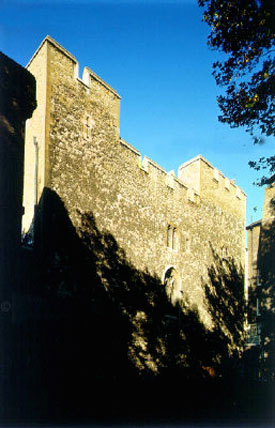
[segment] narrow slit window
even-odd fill
[[[167,229],[167,247],[173,249],[177,248],[176,247],[176,227],[172,226],[173,225],[168,224]]]
[[[172,229],[171,225],[168,225],[167,230],[167,247],[171,247],[172,239]]]
[[[86,117],[85,130],[85,135],[87,139],[89,138],[90,134],[90,128],[89,117]]]
[[[173,227],[172,232],[172,249],[175,249],[176,247],[176,227]]]
[[[256,315],[259,316],[261,315],[261,308],[260,301],[257,297],[256,304]]]

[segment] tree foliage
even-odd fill
[[[275,7],[274,0],[198,0],[199,6],[204,8],[204,21],[212,28],[208,40],[209,46],[224,53],[224,61],[218,61],[213,64],[213,74],[218,85],[225,87],[225,93],[216,98],[222,113],[219,119],[222,123],[227,123],[232,127],[244,126],[253,135],[255,143],[261,143],[263,139],[258,135],[275,136],[274,105],[275,81],[275,61],[274,57],[275,33]],[[265,166],[268,166],[270,175],[275,173],[274,157],[266,158]],[[251,162],[250,166],[260,169],[262,165],[257,162]],[[262,180],[261,184],[265,184],[266,180]]]

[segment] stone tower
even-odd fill
[[[38,106],[26,129],[25,180],[24,204],[25,208],[24,231],[28,231],[34,215],[34,206],[38,204],[45,188],[51,189],[62,200],[74,227],[79,225],[79,211],[93,213],[98,229],[110,233],[125,252],[126,257],[137,268],[157,276],[167,285],[172,284],[174,300],[181,299],[183,295],[188,294],[190,302],[194,302],[200,309],[201,318],[206,321],[208,317],[204,302],[204,295],[201,285],[203,278],[207,278],[208,268],[213,260],[213,249],[223,258],[232,257],[237,265],[244,265],[245,243],[245,219],[246,195],[233,181],[227,178],[200,155],[180,166],[177,177],[174,172],[167,173],[163,168],[147,157],[142,158],[138,150],[122,139],[119,132],[120,108],[120,97],[112,88],[88,68],[84,68],[82,79],[78,75],[78,64],[75,58],[54,40],[47,35],[27,66],[37,81],[37,98]]]

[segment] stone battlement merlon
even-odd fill
[[[142,159],[142,155],[136,148],[126,141],[120,137],[120,141],[121,145],[137,155],[138,159],[138,161],[137,165],[148,173],[149,172],[148,167],[149,164],[158,170],[166,176],[167,175],[171,175],[171,172],[168,172],[162,167],[154,161],[145,155]]]
[[[41,43],[36,51],[30,60],[26,67],[27,68],[29,67],[34,59],[45,43],[49,43],[62,53],[64,55],[70,59],[74,64],[74,75],[73,77],[79,81],[84,84],[89,88],[91,87],[90,79],[93,79],[99,83],[119,99],[122,99],[119,95],[114,89],[87,66],[85,66],[83,70],[82,79],[79,75],[79,64],[76,58],[68,51],[51,37],[48,34]]]
[[[56,48],[62,53],[73,61],[74,63],[78,65],[78,62],[74,56],[69,52],[61,45],[48,35],[43,39],[43,40],[35,52],[30,60],[26,66],[27,69],[31,64],[34,59],[37,55],[45,43],[48,42],[54,46]]]
[[[232,189],[238,198],[242,195],[242,197],[246,197],[246,195],[241,188],[236,185],[234,181],[226,177],[221,171],[216,168],[206,159],[201,155],[197,155],[197,156],[179,166],[177,175],[171,176],[171,173],[168,181],[171,183],[176,180],[180,183],[185,185],[186,188],[193,189],[196,194],[200,195],[203,190],[205,184],[202,182],[201,171],[197,170],[195,174],[193,166],[198,162],[202,162],[206,165],[208,169],[213,171],[213,180],[217,183],[222,180],[224,185],[224,190],[228,192]],[[44,44],[47,42],[68,58],[74,63],[74,74],[73,78],[84,85],[88,91],[92,87],[91,80],[93,80],[117,98],[118,103],[121,98],[118,93],[87,66],[84,67],[82,77],[81,79],[78,74],[78,62],[74,56],[64,48],[50,36],[46,36],[31,59],[28,65],[29,66]],[[142,156],[138,150],[127,142],[120,138],[121,144],[135,152],[139,157],[139,167],[148,172],[149,165],[153,166],[161,171],[165,176],[169,173],[155,162],[146,156],[142,160]],[[188,175],[188,170],[190,169],[189,178]]]
[[[183,164],[179,168],[179,176],[176,176],[174,171],[167,171],[161,166],[146,156],[142,157],[142,154],[133,146],[126,141],[120,138],[120,144],[122,148],[127,150],[130,155],[130,162],[134,168],[138,168],[144,171],[148,175],[148,179],[152,175],[160,174],[163,184],[173,190],[183,191],[183,197],[194,203],[199,203],[201,199],[208,200],[209,202],[216,203],[224,209],[227,206],[235,205],[235,209],[240,204],[242,205],[245,200],[246,196],[244,192],[232,182],[232,187],[226,187],[227,182],[231,185],[231,180],[225,177],[223,173],[215,168],[214,166],[201,155],[199,155]],[[202,161],[206,167],[205,173],[211,185],[211,180],[214,187],[210,187],[209,191],[205,186],[201,185],[198,187],[192,182],[188,182],[184,176],[180,174],[182,167],[190,165],[199,161]],[[221,183],[221,180],[215,178],[215,174],[219,174],[221,178],[225,182]],[[200,178],[200,172],[199,176],[195,170],[194,178]]]
[[[234,190],[235,195],[239,200],[241,195],[246,198],[246,195],[244,191],[234,183],[234,181],[226,177],[221,171],[216,168],[206,159],[202,155],[198,155],[190,160],[182,164],[178,169],[178,176],[175,175],[174,171],[167,171],[162,167],[152,160],[145,155],[142,159],[142,154],[133,146],[129,143],[121,138],[120,137],[120,142],[122,146],[126,148],[132,152],[137,156],[137,161],[136,165],[143,170],[149,174],[149,165],[155,168],[161,172],[165,177],[166,182],[168,183],[169,187],[174,188],[173,183],[175,181],[181,186],[185,187],[185,189],[193,190],[194,194],[200,197],[204,190],[200,188],[202,187],[197,188],[191,183],[186,180],[183,174],[181,174],[182,169],[198,161],[203,161],[209,170],[213,171],[213,181],[219,182],[219,175],[224,181],[224,191],[230,194],[230,185]]]
[[[179,166],[178,171],[178,177],[180,178],[184,176],[184,175],[183,171],[188,169],[188,168],[193,166],[195,163],[202,162],[211,170],[213,171],[213,181],[216,181],[217,183],[222,179],[224,183],[224,187],[229,191],[231,186],[233,187],[238,195],[242,194],[245,198],[247,196],[243,190],[238,186],[236,184],[234,179],[231,179],[225,176],[224,173],[215,167],[205,158],[200,154],[195,157],[187,161]],[[202,184],[201,182],[200,185]]]
[[[148,186],[150,187],[149,183],[151,179],[155,180],[157,176],[161,177],[159,183],[163,183],[163,188],[166,187],[170,188],[173,191],[178,191],[182,193],[181,198],[186,200],[193,204],[198,204],[200,201],[200,197],[199,193],[195,190],[189,187],[178,178],[173,170],[168,172],[162,167],[147,156],[142,157],[141,153],[133,146],[126,141],[120,138],[120,144],[122,148],[128,151],[128,155],[133,156],[130,162],[134,168],[138,168],[146,173],[148,177]]]
[[[93,79],[99,83],[103,86],[108,90],[114,94],[117,98],[121,99],[120,95],[108,84],[103,80],[95,73],[90,69],[88,67],[84,67],[82,80],[79,77],[79,80],[84,82],[88,87],[90,87],[90,83],[89,78],[92,79]]]
[[[68,135],[74,123],[74,136],[83,136],[83,141],[74,139],[72,143],[74,155],[81,155],[81,146],[84,140],[86,145],[89,140],[95,145],[101,143],[101,139],[97,140],[95,132],[100,128],[104,116],[104,136],[111,152],[112,148],[118,141],[118,154],[122,169],[127,165],[125,169],[130,176],[140,177],[148,188],[158,182],[160,190],[166,192],[166,187],[173,199],[187,200],[192,203],[198,204],[202,201],[218,207],[235,215],[245,210],[245,193],[233,182],[201,155],[195,157],[179,166],[177,175],[172,171],[167,172],[164,168],[151,159],[143,155],[133,146],[121,138],[119,129],[120,115],[120,95],[88,67],[84,67],[82,78],[79,78],[78,62],[75,57],[49,36],[46,36],[29,63],[30,69],[38,78],[41,91],[40,100],[41,112],[36,116],[42,117],[37,128],[47,136],[44,143],[45,149],[45,154],[55,138],[60,125],[60,135],[64,135],[64,124]],[[75,99],[79,106],[77,118],[70,113],[71,99]],[[49,127],[43,131],[43,113],[46,109],[47,123],[51,123],[52,129],[49,134]],[[54,119],[62,109],[62,127],[59,119],[57,123],[50,122],[50,113]],[[61,155],[63,146],[67,148],[67,137],[66,142],[59,138],[58,146]],[[41,170],[45,169],[46,183],[48,179],[46,163],[41,166]],[[147,176],[143,177],[137,172],[139,168]],[[43,140],[42,134],[39,140]]]

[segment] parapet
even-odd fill
[[[87,67],[84,67],[83,71],[82,78],[80,78],[79,73],[79,64],[75,57],[61,45],[51,37],[48,34],[43,40],[25,68],[29,68],[31,64],[36,57],[43,46],[47,43],[51,45],[67,58],[74,63],[74,70],[73,77],[81,82],[90,88],[91,86],[91,79],[96,81],[110,91],[114,95],[118,98],[121,98],[115,90],[108,84],[104,81],[95,73]]]
[[[95,73],[90,69],[88,67],[84,67],[82,78],[83,79],[77,78],[85,84],[90,88],[91,88],[91,83],[93,80],[97,82],[104,87],[109,91],[116,97],[119,99],[121,99],[121,98],[117,92],[108,84],[104,81]]]
[[[62,53],[70,59],[76,64],[78,64],[78,63],[75,57],[61,45],[51,37],[48,34],[42,41],[41,43],[31,58],[26,67],[26,68],[30,68],[29,67],[40,51],[44,45],[44,44],[49,43],[51,44]]]
[[[27,68],[36,75],[39,85],[44,87],[47,99],[53,98],[53,104],[60,95],[59,89],[62,85],[66,90],[66,94],[64,98],[68,101],[72,98],[68,94],[68,89],[73,94],[79,94],[79,99],[86,99],[87,102],[91,101],[99,106],[105,114],[109,115],[112,119],[112,125],[116,131],[117,138],[118,137],[120,124],[120,96],[115,90],[88,67],[84,67],[82,77],[79,76],[79,64],[75,57],[52,38],[50,36],[46,36],[38,48],[29,62]],[[47,70],[43,78],[41,70]]]
[[[211,203],[230,213],[234,213],[238,216],[244,212],[246,195],[233,181],[227,178],[208,161],[200,155],[179,166],[178,177],[173,170],[168,172],[152,160],[146,157],[142,158],[141,154],[131,145],[119,137],[120,103],[120,97],[114,89],[87,67],[84,68],[82,78],[78,74],[79,69],[77,61],[74,56],[48,35],[43,41],[27,66],[32,69],[35,62],[36,73],[40,73],[40,63],[44,57],[49,77],[43,77],[46,82],[47,100],[52,97],[50,93],[54,92],[51,103],[46,104],[50,109],[49,104],[54,105],[57,101],[68,109],[70,96],[78,92],[80,101],[85,96],[85,103],[81,103],[81,107],[88,110],[82,113],[95,116],[101,121],[105,114],[111,120],[105,120],[104,126],[109,128],[110,134],[119,140],[122,150],[121,155],[128,157],[133,167],[137,167],[148,175],[148,186],[152,175],[160,181],[162,180],[171,191],[182,191],[191,203],[197,203],[201,200]],[[60,94],[63,83],[66,90],[65,95]]]
[[[228,178],[220,171],[216,168],[206,159],[201,154],[184,163],[179,167],[178,176],[185,184],[195,189],[199,193],[201,198],[213,202],[222,206],[233,204],[237,206],[238,202],[246,201],[246,195],[240,187],[236,185],[234,180]]]
[[[173,191],[173,190],[182,192],[183,197],[186,197],[187,201],[197,204],[203,201],[219,207],[226,212],[245,217],[246,196],[240,187],[236,186],[235,182],[224,176],[224,174],[216,168],[207,160],[203,156],[199,155],[183,164],[178,168],[178,177],[173,170],[168,172],[162,167],[146,156],[142,157],[141,153],[134,147],[124,140],[120,139],[121,146],[132,154],[133,163],[148,175],[148,181],[150,177],[158,175],[165,185]]]

